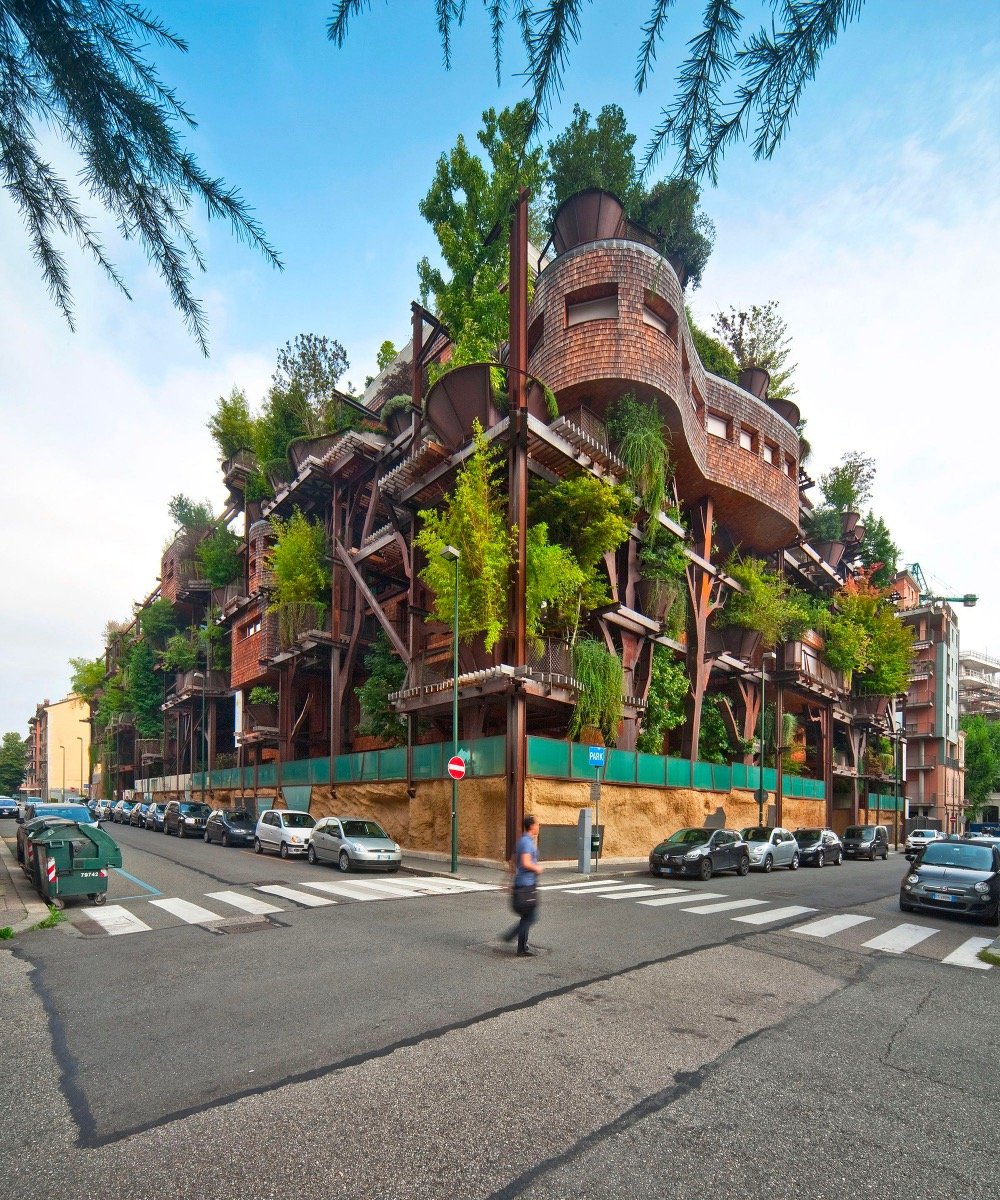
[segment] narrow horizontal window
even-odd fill
[[[614,295],[601,297],[591,300],[574,303],[567,302],[566,311],[567,326],[571,327],[586,322],[596,320],[616,320],[619,314],[618,309],[618,298],[617,291]]]
[[[728,425],[725,419],[713,413],[707,413],[705,420],[706,429],[709,434],[724,439],[728,438]]]

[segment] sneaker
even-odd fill
[[[529,947],[525,947],[525,948],[517,950],[517,956],[533,957],[538,955],[538,951]]]

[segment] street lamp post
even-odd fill
[[[61,744],[58,746],[62,753],[62,779],[61,800],[66,801],[66,767],[65,746]]]
[[[758,787],[756,797],[758,805],[758,824],[763,827],[764,821],[763,812],[768,793],[764,785],[765,753],[765,731],[764,726],[765,704],[765,668],[767,659],[775,660],[776,656],[773,652],[764,652],[762,656],[761,675],[761,697],[759,727],[760,758]]]
[[[80,791],[81,799],[85,798],[83,790],[84,786],[84,741],[82,735],[77,735],[77,739],[80,744]]]
[[[459,575],[460,551],[451,545],[446,545],[441,551],[441,555],[445,560],[454,562],[455,574],[454,583],[453,650],[453,668],[452,757],[458,756],[458,689],[459,667],[458,651],[459,639]],[[457,822],[458,780],[452,775],[451,834],[451,873],[457,873],[458,865],[458,827]]]

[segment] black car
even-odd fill
[[[163,831],[163,824],[166,807],[166,802],[149,803],[145,817],[144,827],[148,830],[159,831]]]
[[[180,838],[188,836],[202,836],[211,810],[208,805],[195,802],[173,800],[167,803],[163,821],[163,832],[167,834],[174,833]]]
[[[882,825],[853,825],[846,828],[842,842],[844,856],[850,858],[866,858],[873,862],[877,856],[887,861],[889,849],[889,837],[887,827]]]
[[[936,840],[926,846],[915,863],[910,865],[900,887],[899,906],[904,913],[920,909],[951,912],[984,920],[987,924],[1000,925],[1000,847],[969,839]]]
[[[252,845],[255,837],[256,820],[246,811],[241,809],[219,809],[211,812],[205,825],[204,838],[206,842],[220,842],[223,846],[238,845]]]
[[[652,874],[680,874],[697,877],[707,882],[718,871],[733,870],[744,877],[750,869],[749,847],[737,831],[724,829],[686,828],[677,831],[653,849],[649,856],[649,869]]]
[[[0,796],[0,818],[16,818],[19,811],[18,801],[12,797],[4,796]]]
[[[128,823],[133,826],[141,827],[145,827],[146,814],[149,806],[145,801],[140,801],[135,803],[129,817]]]
[[[840,839],[836,833],[830,829],[810,828],[794,830],[794,837],[799,846],[800,860],[804,865],[810,865],[822,868],[828,863],[838,866],[842,864],[844,857],[844,849]]]

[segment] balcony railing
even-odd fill
[[[178,592],[212,592],[212,583],[204,576],[200,562],[195,559],[188,559],[178,563],[176,575],[176,585]]]
[[[135,748],[136,756],[145,763],[160,761],[163,756],[161,738],[142,738],[136,740]]]

